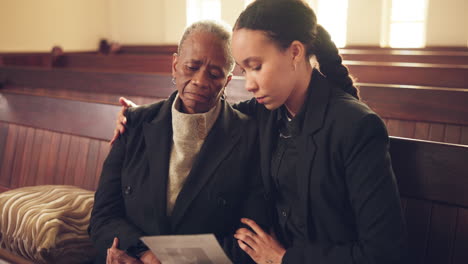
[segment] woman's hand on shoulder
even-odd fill
[[[110,142],[111,145],[116,141],[119,136],[125,132],[125,126],[127,122],[127,118],[125,117],[125,113],[128,108],[132,107],[136,107],[139,105],[137,105],[130,100],[125,98],[126,97],[119,97],[119,102],[122,106],[121,110],[117,113],[116,126],[113,137]]]
[[[277,240],[274,234],[269,234],[264,231],[256,222],[250,219],[244,218],[240,221],[249,226],[254,232],[245,228],[239,228],[234,236],[237,240],[238,238],[238,243],[241,249],[247,253],[256,263],[262,264],[266,263],[275,264],[280,264],[284,255],[286,251],[283,247]]]

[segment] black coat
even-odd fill
[[[354,264],[361,263],[402,263],[406,252],[406,239],[404,223],[396,181],[392,170],[390,156],[388,151],[389,139],[385,126],[381,119],[365,105],[331,83],[317,71],[314,71],[309,87],[310,93],[306,102],[307,106],[301,133],[299,137],[296,175],[298,181],[299,206],[305,213],[307,243],[288,248],[283,260],[283,264],[318,263]],[[259,128],[262,176],[267,194],[274,201],[275,193],[270,174],[270,165],[273,145],[278,136],[276,125],[280,109],[270,111],[252,99],[234,106],[239,110],[255,118]]]
[[[104,164],[98,188],[95,195],[95,202],[91,218],[89,231],[92,239],[99,253],[99,261],[104,261],[106,249],[110,247],[114,237],[119,237],[121,250],[137,244],[140,236],[157,235],[214,233],[220,241],[224,238],[229,240],[228,244],[236,250],[240,251],[232,236],[239,224],[241,217],[253,218],[261,224],[267,225],[265,200],[258,165],[258,145],[256,124],[252,120],[223,101],[220,115],[205,140],[173,208],[172,216],[168,217],[166,213],[166,193],[172,135],[171,108],[176,92],[169,99],[158,103],[131,109],[127,113],[127,130],[114,144]]]

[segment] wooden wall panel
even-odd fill
[[[466,145],[468,145],[468,128],[467,126],[463,126],[465,127],[462,127],[461,134],[461,142],[459,143]]]
[[[25,144],[27,132],[27,128],[25,127],[19,126],[18,129],[18,137],[15,148],[14,157],[12,162],[13,166],[9,176],[10,178],[10,183],[9,187],[14,188],[18,187],[18,184],[21,176],[22,160],[22,159],[25,153]]]
[[[31,149],[31,162],[29,166],[27,167],[30,167],[29,172],[26,174],[26,178],[24,180],[25,183],[23,185],[29,186],[34,185],[36,184],[38,168],[39,168],[39,163],[40,153],[43,147],[47,147],[46,146],[42,146],[43,142],[43,130],[40,130],[34,129],[34,134],[33,143]],[[28,164],[24,164],[25,167]]]
[[[55,178],[54,182],[57,184],[65,184],[65,177],[67,169],[67,162],[70,151],[70,149],[71,135],[66,134],[62,134],[61,136],[60,145],[57,163],[57,169],[56,167],[54,178]]]
[[[429,137],[429,133],[430,123],[424,122],[416,122],[415,127],[415,131],[414,138],[418,139],[427,140]]]
[[[462,126],[454,125],[447,124],[446,126],[445,124],[445,138],[444,136],[443,142],[451,143],[456,144],[461,144],[461,136]]]
[[[100,145],[98,159],[98,164],[103,164],[109,152],[111,147],[108,142],[102,141],[101,140]],[[97,188],[99,181],[99,177],[102,171],[102,166],[97,166],[97,168],[96,173],[94,178],[95,180],[94,184],[95,188]]]
[[[47,180],[47,172],[49,164],[48,160],[51,153],[53,149],[52,140],[52,132],[44,130],[40,130],[43,135],[42,136],[42,145],[39,151],[38,150],[39,156],[39,162],[36,176],[34,185],[43,185],[47,183],[46,178]]]
[[[429,135],[429,139],[430,141],[434,141],[443,142],[443,141],[445,137],[445,126],[442,124],[432,123],[431,125],[430,123]]]
[[[49,132],[51,133],[51,143],[49,147],[49,155],[48,155],[46,171],[45,176],[46,178],[45,183],[46,181],[51,179],[53,183],[54,182],[58,182],[57,175],[57,170],[59,166],[59,160],[64,154],[66,155],[67,153],[60,153],[61,147],[62,134],[57,133],[53,132]]]
[[[78,186],[91,190],[95,190],[100,176],[103,162],[107,155],[109,150],[109,142],[102,140],[92,139],[84,137],[76,136],[39,129],[0,122],[0,127],[5,127],[8,131],[5,150],[13,150],[3,157],[0,164],[2,164],[0,172],[0,192],[9,189],[32,185],[55,184],[66,184]]]
[[[1,123],[2,125],[7,127],[8,131],[6,141],[3,158],[0,161],[1,166],[0,171],[0,185],[6,187],[10,187],[11,175],[12,175],[14,158],[18,149],[17,143],[18,139],[18,134],[19,130],[17,126],[11,124],[9,125],[5,123]]]
[[[0,165],[2,165],[1,163],[4,159],[4,157],[6,150],[8,142],[7,143],[8,132],[8,128],[7,124],[1,123],[0,124]],[[0,185],[5,183],[3,181],[1,172],[2,168],[0,166]]]

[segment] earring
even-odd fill
[[[224,89],[222,96],[221,94],[221,99],[225,101],[226,101],[227,97],[226,89],[225,91]]]
[[[173,76],[172,81],[172,82],[175,86],[176,83],[176,80]]]

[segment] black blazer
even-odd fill
[[[249,217],[267,226],[266,208],[262,183],[258,167],[258,149],[256,125],[250,118],[234,109],[223,100],[220,114],[205,141],[197,157],[175,204],[171,218],[166,215],[166,193],[172,132],[171,108],[176,92],[169,99],[158,103],[131,109],[126,114],[128,122],[127,130],[114,144],[104,163],[99,185],[95,195],[95,201],[89,228],[90,235],[100,255],[98,261],[104,261],[107,248],[111,247],[114,236],[120,238],[120,249],[126,249],[139,243],[139,237],[151,235],[214,233],[221,242],[224,237],[231,242],[226,243],[240,251],[232,235],[239,226],[241,217]],[[231,256],[236,260],[243,257]]]
[[[291,264],[308,263],[334,263],[338,264],[354,263],[402,263],[405,255],[406,241],[404,223],[396,181],[392,170],[390,156],[388,150],[389,138],[384,124],[380,118],[365,105],[328,81],[325,77],[315,70],[309,86],[310,93],[306,102],[307,106],[302,131],[297,145],[299,153],[296,173],[299,180],[300,205],[306,213],[306,229],[308,242],[302,245],[296,245],[288,249],[283,259],[283,263]],[[270,111],[255,101],[251,100],[235,105],[239,110],[255,118],[259,127],[262,176],[267,194],[274,202],[275,192],[271,181],[270,168],[272,146],[277,138],[276,122],[280,110]]]

